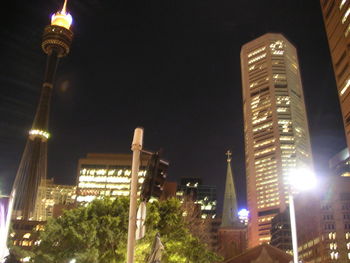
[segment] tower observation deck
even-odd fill
[[[50,104],[56,71],[59,59],[68,55],[73,37],[73,33],[70,29],[72,21],[72,16],[66,10],[67,0],[65,0],[62,10],[52,15],[51,20],[51,24],[45,27],[43,34],[42,49],[47,56],[46,68],[40,97],[33,123],[28,135],[28,137],[12,189],[12,196],[14,196],[12,219],[21,220],[44,220],[47,218],[37,218],[35,211],[36,200],[38,197],[38,186],[44,184],[47,172],[47,142],[50,136],[48,129],[49,116],[50,108]]]

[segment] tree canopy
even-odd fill
[[[34,263],[69,263],[70,260],[75,259],[77,263],[124,263],[126,254],[129,202],[129,198],[121,197],[114,200],[107,199],[94,201],[87,206],[65,211],[61,217],[49,220],[44,231],[40,234],[41,243],[35,250]],[[160,234],[161,240],[165,248],[162,259],[163,263],[212,263],[219,259],[216,254],[210,251],[207,246],[190,233],[187,222],[183,216],[184,211],[178,199],[169,199],[164,201],[149,203],[147,207],[146,228],[146,236],[136,243],[135,263],[144,263],[151,250],[152,244],[156,233]]]

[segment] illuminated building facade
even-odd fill
[[[325,181],[313,192],[303,192],[298,195],[295,200],[296,218],[298,242],[299,259],[303,262],[320,262],[324,263],[339,262],[350,262],[350,177],[338,177],[332,176]]]
[[[67,205],[75,203],[76,195],[76,186],[68,185],[62,185],[54,184],[53,178],[45,180],[47,181],[44,183],[45,187],[39,186],[38,193],[36,208],[37,209],[36,213],[39,221],[45,221],[49,218],[54,217],[54,205]]]
[[[204,218],[208,217],[215,218],[216,214],[216,206],[217,202],[216,193],[216,186],[202,185],[202,181],[200,178],[192,177],[181,178],[180,186],[179,184],[177,192],[177,197],[181,199],[188,198],[192,199],[196,204],[200,205],[202,216]]]
[[[349,150],[350,149],[346,148],[342,150],[342,151],[338,153],[329,160],[329,167],[331,171],[334,176],[338,176],[349,177],[350,175],[350,161]]]
[[[90,202],[96,198],[109,197],[114,198],[118,196],[129,196],[130,186],[132,155],[130,154],[112,154],[88,153],[86,158],[79,159],[77,181],[77,196],[76,201],[79,203],[85,203]],[[144,180],[146,173],[147,164],[150,157],[149,155],[141,155],[141,165],[139,173],[139,182],[140,186]]]
[[[350,53],[349,49],[350,43],[350,0],[320,0],[326,32],[328,39],[329,47],[333,65],[333,68],[337,85],[338,95],[341,108],[347,143],[349,150],[350,148]]]
[[[72,21],[72,17],[66,10],[66,1],[63,6],[62,10],[52,15],[51,20],[51,24],[45,27],[43,34],[42,45],[42,49],[47,56],[46,68],[40,97],[32,127],[28,134],[28,138],[15,179],[11,196],[14,196],[13,218],[25,221],[39,219],[35,213],[36,209],[35,207],[40,183],[45,182],[47,171],[47,142],[50,136],[48,129],[50,106],[51,97],[54,85],[54,80],[57,66],[60,58],[64,57],[68,55],[73,37],[73,33],[70,29]],[[45,188],[45,185],[40,186]]]
[[[284,210],[288,201],[288,176],[291,169],[298,167],[307,167],[312,169],[312,159],[308,126],[296,48],[283,35],[268,33],[244,45],[241,50],[241,63],[243,99],[245,146],[248,208],[250,215],[248,226],[248,239],[249,247],[253,247],[270,240],[271,219],[278,213]]]

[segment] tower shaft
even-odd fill
[[[49,138],[48,126],[49,120],[50,104],[56,71],[60,57],[66,56],[69,52],[70,45],[74,34],[69,29],[65,23],[64,26],[54,24],[65,22],[65,16],[70,16],[64,9],[64,13],[55,13],[59,19],[54,20],[53,24],[46,27],[43,36],[42,49],[47,55],[47,61],[41,93],[34,120],[27,141],[16,176],[12,191],[14,195],[13,219],[28,220],[45,220],[46,216],[39,217],[35,212],[39,185],[44,187],[47,171],[47,141]]]

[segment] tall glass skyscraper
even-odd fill
[[[341,108],[347,143],[349,150],[350,148],[350,75],[350,54],[349,50],[350,42],[350,0],[320,0],[323,17],[328,40],[330,52],[333,64],[333,67],[337,84],[339,101]]]
[[[307,168],[312,169],[312,157],[307,119],[296,48],[281,34],[268,33],[244,45],[241,50],[241,64],[244,114],[244,124],[248,207],[250,214],[248,229],[248,246],[252,247],[270,240],[271,219],[279,212],[284,210],[288,202],[288,196],[289,190],[288,177],[292,169],[301,168]]]

